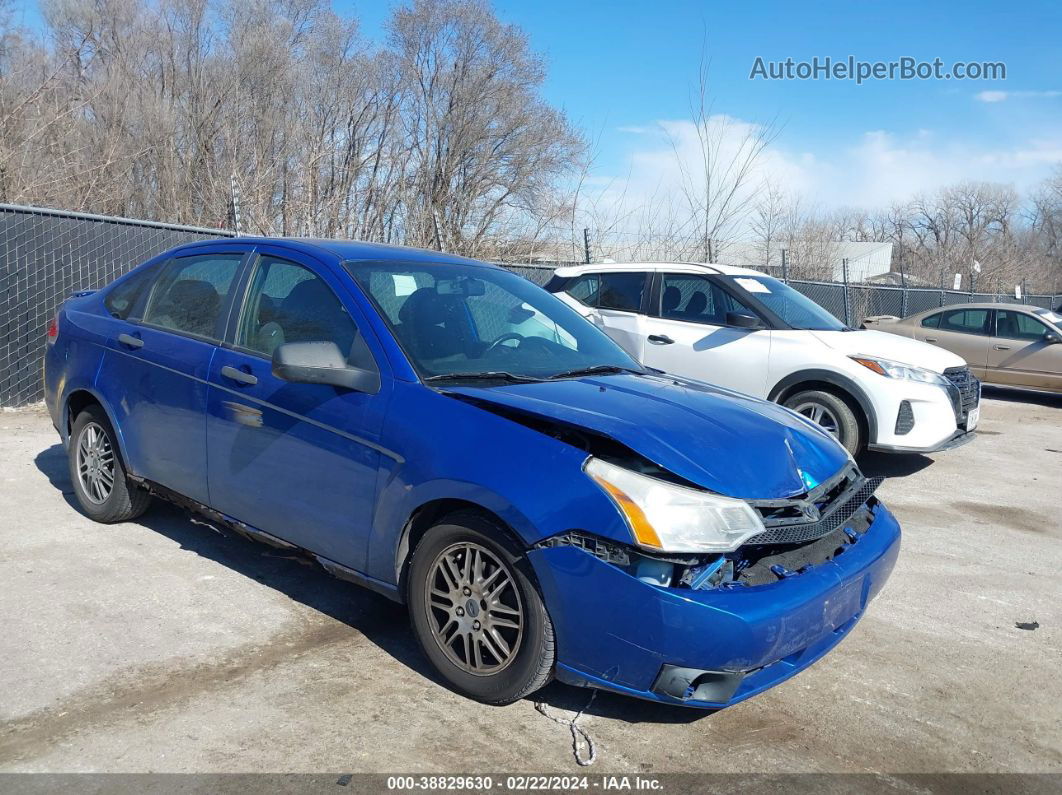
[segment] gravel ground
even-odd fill
[[[577,772],[568,729],[541,716],[531,699],[497,709],[463,699],[436,682],[415,646],[403,608],[265,547],[218,534],[163,504],[135,523],[102,527],[75,510],[62,449],[46,415],[33,409],[0,414],[0,507],[0,770],[139,772]],[[887,587],[846,641],[811,669],[753,700],[713,714],[599,694],[581,721],[598,746],[597,773],[731,772],[968,773],[1062,773],[1062,531],[1058,502],[1062,489],[1062,398],[985,390],[980,438],[960,449],[932,456],[867,456],[864,471],[890,476],[879,493],[900,518],[905,532],[901,557]],[[539,695],[554,715],[569,716],[586,704],[591,692],[554,683]]]

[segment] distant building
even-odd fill
[[[843,281],[843,260],[848,259],[848,278],[850,282],[861,282],[890,272],[893,244],[877,242],[833,242],[823,244],[831,274],[829,280]],[[717,258],[722,263],[766,271],[781,276],[780,253],[772,253],[772,264],[766,265],[763,261],[763,247],[761,243],[728,243]]]

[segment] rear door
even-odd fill
[[[636,359],[641,360],[645,347],[645,313],[648,297],[649,273],[642,271],[591,272],[575,279],[564,291],[568,298],[574,300],[577,310],[600,328]]]
[[[646,343],[642,363],[674,374],[715,384],[759,397],[765,397],[772,333],[768,328],[755,330],[727,326],[726,313],[734,311],[760,316],[758,312],[744,303],[718,280],[698,273],[661,273],[659,290],[645,323]]]
[[[372,370],[385,361],[361,333],[367,327],[345,284],[323,263],[283,248],[259,245],[241,307],[230,329],[230,343],[220,350],[210,368],[207,428],[211,505],[223,513],[349,567],[363,569],[381,455],[377,442],[391,388],[389,373],[382,373],[380,392],[370,395],[328,385],[293,383],[276,378],[271,371],[271,352],[285,342],[334,341],[354,365]]]
[[[970,308],[945,309],[940,313],[925,318],[915,332],[915,338],[944,348],[962,357],[967,363],[975,376],[984,380],[989,351],[990,336],[991,310]]]
[[[1062,391],[1062,344],[1049,341],[1046,335],[1058,333],[1032,314],[1018,310],[995,310],[995,331],[988,354],[988,380],[994,383]]]
[[[206,377],[227,319],[229,296],[244,256],[243,250],[221,245],[170,260],[153,270],[153,281],[136,297],[136,308],[130,310],[127,296],[116,296],[109,309],[116,322],[96,381],[97,387],[113,410],[133,472],[199,502],[208,503],[205,438]]]

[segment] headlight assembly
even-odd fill
[[[590,456],[584,466],[584,470],[612,500],[624,517],[637,544],[643,548],[666,552],[685,553],[730,552],[765,529],[758,513],[745,501],[722,496],[674,484],[629,470]]]
[[[880,375],[890,378],[907,380],[945,387],[949,386],[950,382],[940,374],[930,370],[884,359],[874,357],[858,356],[849,356],[852,360]]]

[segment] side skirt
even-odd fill
[[[246,539],[296,553],[306,558],[309,563],[316,564],[335,577],[372,590],[398,603],[405,603],[397,585],[382,581],[290,543],[278,537],[223,514],[205,505],[158,484],[141,478],[129,477],[154,496],[207,519],[213,528],[232,532]]]

